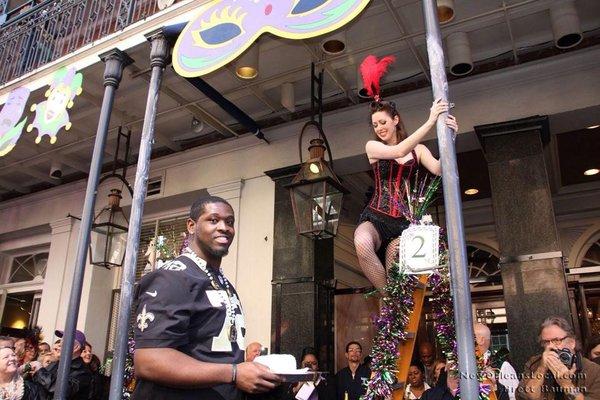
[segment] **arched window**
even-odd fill
[[[469,272],[470,279],[472,286],[487,286],[496,283],[501,283],[501,278],[499,264],[499,258],[489,251],[474,244],[469,244],[467,247],[467,252]]]
[[[0,327],[5,334],[15,334],[18,330],[35,326],[37,322],[43,286],[49,255],[48,250],[34,252],[16,253],[6,261],[6,270],[0,282]]]
[[[581,263],[581,267],[600,266],[600,236],[595,241],[591,243],[584,256]]]
[[[48,252],[43,252],[14,257],[13,259],[11,272],[7,283],[23,282],[38,279],[44,279],[45,276],[48,258]]]

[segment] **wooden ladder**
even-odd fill
[[[413,294],[414,308],[409,320],[406,328],[407,334],[407,339],[400,344],[399,351],[400,356],[397,360],[396,364],[398,373],[396,375],[397,383],[394,387],[393,400],[403,400],[406,383],[414,349],[426,292],[429,275],[419,275],[419,282]]]

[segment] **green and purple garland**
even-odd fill
[[[396,381],[396,361],[399,356],[398,348],[402,341],[406,339],[406,327],[414,306],[412,295],[417,286],[418,280],[417,276],[405,274],[398,268],[392,268],[388,276],[388,283],[385,288],[386,295],[383,299],[380,314],[373,320],[377,332],[374,341],[371,353],[372,358],[371,367],[372,373],[371,378],[367,384],[367,391],[363,399],[372,400],[391,396],[393,389],[393,385]]]
[[[373,320],[376,332],[371,353],[372,359],[371,365],[372,375],[367,384],[367,390],[363,400],[372,400],[390,397],[393,393],[397,370],[398,349],[402,341],[406,340],[406,327],[414,308],[413,293],[417,286],[418,276],[405,274],[397,264],[388,272],[387,285],[383,290],[385,294],[379,315]],[[433,311],[438,317],[436,327],[438,342],[449,360],[456,360],[456,342],[454,338],[454,326],[451,295],[449,285],[447,248],[442,244],[439,252],[441,269],[432,274],[430,281],[434,287]],[[427,175],[419,179],[418,172],[413,182],[405,179],[396,190],[401,194],[398,206],[404,218],[412,224],[419,224],[425,212],[435,199],[441,181],[439,177]]]
[[[418,282],[417,276],[404,273],[397,264],[388,272],[387,285],[383,290],[386,294],[383,299],[379,316],[374,318],[376,333],[371,353],[372,359],[371,368],[372,372],[363,400],[372,400],[388,398],[392,395],[396,381],[397,361],[400,357],[398,350],[400,345],[406,338],[406,327],[414,307],[413,294]],[[436,341],[447,362],[450,371],[458,371],[457,347],[449,268],[449,255],[443,230],[440,231],[439,268],[429,276],[429,287],[433,288],[430,300],[433,316]],[[441,182],[440,177],[423,176],[421,180],[417,173],[413,183],[405,179],[397,190],[403,194],[398,205],[404,217],[412,224],[420,224],[425,212],[435,199]],[[480,383],[480,400],[489,400],[490,386]],[[482,372],[477,371],[481,382]]]
[[[432,289],[432,294],[430,298],[430,302],[434,318],[435,338],[441,352],[447,360],[447,364],[450,370],[458,371],[457,346],[454,321],[454,311],[453,307],[449,271],[448,252],[444,242],[440,244],[440,262],[441,268],[435,271],[429,278],[429,285]]]

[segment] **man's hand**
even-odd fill
[[[544,369],[543,370],[544,373],[548,370],[550,361],[548,360],[553,359],[559,361],[557,355],[554,351],[550,349],[546,349],[542,354],[540,365],[538,368],[538,370]]]
[[[253,362],[245,362],[237,365],[237,375],[235,383],[238,389],[248,393],[261,393],[269,391],[273,389],[282,382],[278,376],[271,372],[269,368],[261,364]]]
[[[544,352],[544,353],[542,358],[550,371],[551,371],[559,385],[564,388],[574,388],[574,386],[571,379],[574,375],[576,370],[576,365],[573,365],[570,369],[565,366],[559,359],[557,354],[554,351],[548,350]]]

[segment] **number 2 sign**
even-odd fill
[[[435,269],[439,267],[439,226],[433,225],[412,225],[403,232],[400,240],[399,257],[399,261],[400,268],[403,268],[405,273],[412,274],[429,274]]]

